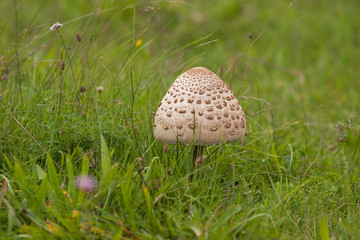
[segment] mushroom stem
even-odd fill
[[[204,146],[200,145],[195,145],[193,153],[193,165],[195,166],[196,161],[199,156],[200,158],[203,154],[203,152]]]

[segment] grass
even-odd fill
[[[40,238],[183,239],[358,239],[360,234],[359,148],[360,140],[359,109],[359,42],[358,1],[336,1],[331,4],[324,1],[217,1],[165,2],[129,1],[15,1],[0,2],[0,87],[1,91],[0,126],[0,238]],[[152,125],[157,105],[174,79],[186,69],[202,65],[217,73],[237,95],[248,117],[245,144],[235,143],[207,147],[204,165],[192,168],[192,145],[169,145],[168,149],[154,139]],[[77,176],[89,174],[97,180],[96,191],[89,193],[78,190],[75,183]],[[64,27],[53,33],[48,29],[58,20]],[[103,86],[103,92],[97,92],[97,86]]]

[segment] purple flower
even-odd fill
[[[96,186],[96,180],[92,177],[88,175],[86,176],[80,176],[76,177],[76,187],[80,190],[84,191],[85,192],[91,192],[95,190]]]

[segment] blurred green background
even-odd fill
[[[287,113],[275,115],[280,118],[274,122],[282,122],[296,119],[306,111],[306,120],[323,129],[356,113],[359,109],[358,99],[359,77],[359,21],[356,20],[360,6],[360,1],[314,1],[269,1],[265,0],[247,1],[160,1],[156,2],[146,1],[2,1],[0,13],[0,47],[2,55],[9,57],[13,54],[17,44],[23,45],[27,39],[26,46],[21,52],[20,58],[22,62],[18,74],[39,64],[48,65],[53,61],[60,47],[57,35],[49,31],[49,27],[55,22],[63,23],[64,27],[61,31],[69,49],[74,52],[77,45],[75,34],[79,32],[84,40],[91,38],[96,42],[89,49],[84,46],[79,51],[91,51],[93,60],[92,64],[85,73],[88,86],[98,76],[93,76],[94,70],[107,68],[115,71],[126,57],[131,45],[128,41],[133,41],[139,36],[146,46],[137,58],[136,63],[142,71],[151,71],[150,75],[154,78],[161,76],[164,91],[178,74],[190,67],[198,65],[208,67],[222,77],[234,90],[238,96],[249,96],[262,98],[279,108],[275,111]],[[17,81],[28,84],[28,79],[20,76]],[[258,110],[257,106],[249,108],[248,115]],[[103,82],[107,82],[107,71],[102,73]],[[249,32],[254,36],[251,40],[248,36]],[[120,48],[124,44],[129,47]]]

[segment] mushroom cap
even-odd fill
[[[201,67],[195,67],[181,74],[173,83],[160,103],[155,116],[154,129],[154,135],[159,141],[172,144],[178,142],[184,144],[194,143],[200,145],[210,145],[239,140],[245,136],[246,120],[245,115],[239,102],[234,95],[226,85],[216,74],[205,68]]]

